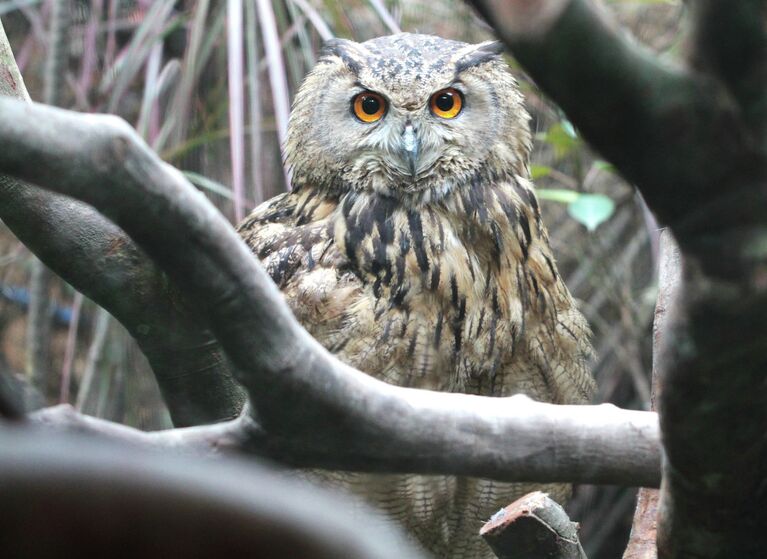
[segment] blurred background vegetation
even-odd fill
[[[0,16],[33,99],[84,112],[110,112],[126,118],[164,159],[179,168],[234,224],[257,204],[287,188],[280,153],[292,96],[315,60],[323,41],[334,36],[363,40],[401,30],[435,34],[472,43],[491,38],[489,30],[462,2],[451,0],[232,0],[213,2],[206,0],[18,0],[0,2]],[[650,333],[655,294],[657,226],[634,191],[587,147],[559,109],[546,100],[512,59],[508,59],[526,95],[536,139],[532,167],[559,267],[593,328],[596,351],[593,367],[599,386],[598,400],[636,409],[649,409]],[[31,408],[67,401],[86,413],[150,430],[172,426],[147,363],[123,328],[106,313],[49,272],[4,228],[0,225],[0,371],[16,376]],[[626,543],[635,494],[629,489],[577,487],[568,512],[582,524],[582,540],[591,559],[619,557]],[[679,49],[684,9],[680,0],[611,0],[604,4],[635,37],[656,51],[673,58]]]

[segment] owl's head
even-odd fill
[[[286,154],[296,185],[308,184],[340,193],[349,190],[366,191],[418,201],[435,200],[483,175],[495,178],[525,173],[530,149],[529,117],[515,81],[500,56],[500,43],[490,42],[473,45],[426,35],[402,33],[359,43],[346,40],[332,40],[325,45],[318,65],[306,78],[295,99],[289,126]]]

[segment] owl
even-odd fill
[[[381,380],[401,386],[491,396],[524,393],[537,400],[565,404],[589,403],[595,387],[586,363],[591,353],[590,331],[557,270],[529,176],[530,132],[522,97],[495,41],[473,45],[432,36],[404,33],[359,43],[335,39],[326,44],[316,66],[298,90],[292,110],[284,155],[292,173],[293,190],[263,203],[240,225],[239,232],[264,265],[304,327],[337,358]],[[440,558],[494,558],[476,532],[495,511],[537,486],[446,476],[397,475],[327,472],[315,476],[360,495],[400,523],[427,549]],[[568,486],[543,487],[561,500],[567,496]]]

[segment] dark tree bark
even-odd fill
[[[233,380],[222,352],[194,307],[177,295],[163,273],[125,233],[89,206],[0,174],[0,217],[16,236],[48,266],[84,294],[105,308],[127,328],[149,360],[174,423],[181,426],[231,419],[241,411],[244,400],[242,391]],[[17,68],[4,31],[0,23],[0,94],[27,100],[29,96]]]
[[[671,67],[629,42],[588,0],[474,0],[474,4],[498,32],[527,71],[564,110],[583,136],[637,186],[662,224],[670,227],[679,244],[685,265],[680,295],[669,310],[667,331],[658,348],[658,371],[662,388],[658,401],[666,457],[658,533],[659,557],[759,557],[767,555],[767,487],[762,483],[767,473],[767,397],[763,380],[767,362],[763,339],[767,339],[767,255],[765,233],[767,218],[767,134],[765,83],[767,71],[766,1],[752,0],[734,3],[721,0],[690,1],[694,16],[691,62]]]
[[[681,270],[682,266],[679,249],[668,229],[661,232],[658,282],[659,286],[653,324],[653,361],[651,407],[654,411],[657,406],[657,398],[662,388],[658,379],[659,361],[659,349],[662,339],[667,335],[669,310],[678,296],[681,283]],[[657,518],[660,495],[657,489],[641,488],[638,493],[635,512],[628,546],[622,559],[657,559]]]
[[[166,452],[142,450],[112,442],[70,434],[41,432],[28,426],[11,428],[0,423],[0,449],[13,449],[0,454],[0,555],[11,558],[59,559],[65,557],[106,557],[124,559],[158,559],[172,557],[234,557],[356,559],[424,558],[395,527],[377,520],[374,513],[354,515],[349,509],[362,507],[271,471],[252,461],[210,461],[197,456],[173,456]]]

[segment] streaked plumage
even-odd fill
[[[261,204],[243,223],[239,230],[284,293],[298,319],[315,338],[344,361],[380,379],[403,386],[498,396],[522,392],[536,399],[560,403],[587,403],[595,386],[585,363],[591,351],[589,330],[558,273],[528,174],[530,135],[520,93],[494,42],[472,45],[421,35],[401,34],[361,43],[332,41],[296,96],[285,153],[293,173],[294,191]],[[326,474],[380,505],[439,557],[494,557],[475,534],[484,519],[533,487],[462,478]],[[358,120],[350,109],[353,97],[364,90],[381,95],[388,104],[385,116],[372,124]],[[428,108],[431,94],[449,87],[459,91],[465,104],[458,117],[443,120]],[[555,496],[565,497],[567,487],[551,486]]]

